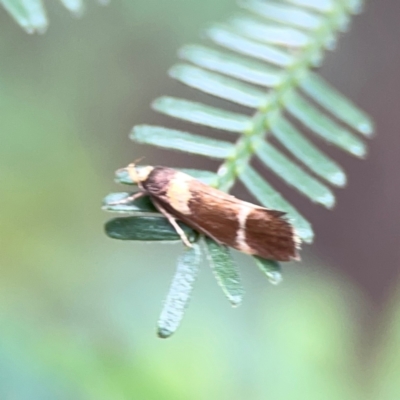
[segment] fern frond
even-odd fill
[[[31,34],[36,33],[45,33],[49,23],[45,7],[42,0],[0,0],[0,4],[4,7],[15,20],[26,32]],[[81,15],[84,10],[84,0],[60,0],[61,4],[72,13],[76,15]],[[102,4],[107,4],[109,0],[97,0]]]
[[[216,174],[205,171],[201,173],[212,185],[228,192],[238,179],[264,207],[285,211],[291,220],[300,238],[307,243],[312,242],[314,234],[310,223],[265,180],[264,173],[249,165],[254,158],[289,185],[314,202],[329,208],[333,207],[335,199],[331,186],[343,187],[346,182],[346,175],[342,168],[317,146],[319,139],[356,157],[365,157],[367,149],[364,139],[373,136],[373,124],[369,117],[311,70],[322,62],[324,51],[334,49],[339,32],[347,30],[351,15],[359,11],[362,5],[360,0],[289,0],[280,2],[256,0],[239,1],[244,11],[223,24],[212,25],[206,31],[206,37],[213,46],[191,45],[182,48],[178,55],[185,62],[171,67],[168,75],[189,87],[247,108],[248,113],[238,113],[185,99],[163,96],[152,103],[153,110],[173,118],[211,128],[209,137],[159,126],[140,125],[133,128],[130,138],[136,142],[214,158],[222,161]],[[242,298],[243,290],[235,267],[227,249],[206,238],[205,244],[209,260],[218,282],[233,305],[238,305]],[[116,198],[127,197],[126,193],[112,195],[105,200],[104,208],[110,211],[134,213],[129,220],[119,218],[108,223],[105,229],[110,236],[122,239],[132,239],[132,233],[128,226],[134,226],[137,231],[146,221],[139,212],[148,212],[151,205],[144,205],[138,201],[131,205],[116,206],[111,204]],[[255,258],[255,262],[274,284],[281,280],[280,265],[274,261]],[[212,138],[212,129],[222,130],[232,135],[235,141]],[[147,240],[160,240],[158,234],[143,226]],[[117,182],[133,184],[125,173],[117,172]],[[167,232],[165,226],[158,222],[166,241],[174,234],[172,228]],[[163,315],[174,315],[174,310],[164,310]],[[180,315],[184,308],[181,303],[176,314]],[[274,138],[278,145],[271,143],[269,138]],[[170,325],[177,327],[175,318]],[[308,131],[316,138],[308,138]],[[185,290],[185,300],[190,299]]]

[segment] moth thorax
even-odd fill
[[[154,167],[150,166],[140,167],[136,167],[135,164],[130,164],[127,168],[128,173],[133,182],[139,185],[147,180],[149,174],[153,171]]]

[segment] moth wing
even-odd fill
[[[282,261],[299,260],[298,250],[300,242],[291,224],[284,218],[283,219],[279,211],[263,209],[255,209],[247,216],[245,227],[245,242],[251,249],[255,250],[255,254],[263,258]]]
[[[168,212],[183,222],[219,243],[232,247],[246,253],[280,261],[285,261],[298,258],[296,249],[297,245],[297,239],[289,222],[284,217],[284,212],[264,208],[238,199],[231,195],[206,185],[197,180],[192,178],[185,174],[174,172],[167,185],[159,185],[149,192]]]
[[[226,202],[233,203],[236,205],[242,205],[247,206],[258,209],[268,210],[270,209],[264,207],[253,204],[239,199],[234,196],[212,187],[206,185],[196,180],[196,184],[193,187],[194,191],[200,194],[207,195],[221,201]],[[275,213],[279,213],[280,217],[286,214],[285,212],[281,211],[274,210]]]

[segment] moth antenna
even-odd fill
[[[135,165],[139,163],[140,162],[145,159],[145,156],[143,156],[135,160],[132,164]]]

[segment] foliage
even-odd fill
[[[209,183],[227,192],[239,180],[264,207],[286,212],[300,238],[307,243],[311,243],[314,235],[311,225],[304,216],[267,182],[263,175],[250,165],[255,158],[281,179],[314,202],[332,208],[336,200],[329,185],[340,187],[346,184],[346,175],[342,168],[310,140],[303,131],[310,131],[318,138],[356,157],[365,157],[367,150],[365,142],[357,133],[367,138],[373,135],[373,126],[369,117],[312,71],[321,64],[324,51],[334,49],[338,34],[348,29],[350,16],[360,10],[361,1],[305,0],[292,0],[280,3],[257,0],[239,2],[245,13],[229,19],[226,23],[211,25],[204,34],[218,48],[201,45],[189,45],[180,50],[179,55],[186,62],[172,67],[168,73],[171,77],[190,87],[241,106],[242,112],[236,112],[185,99],[166,96],[155,100],[151,106],[158,112],[183,121],[235,135],[234,142],[160,126],[140,125],[133,128],[130,138],[136,142],[218,159],[222,162],[216,174],[206,171],[190,171],[193,176],[205,176]],[[131,213],[129,219],[116,218],[106,225],[106,234],[117,239],[146,241],[180,239],[160,215],[149,220],[148,212],[155,214],[150,205],[141,200],[125,206],[112,204],[116,198],[122,199],[130,193],[113,193],[104,200],[104,210]],[[220,287],[233,305],[241,304],[243,290],[235,265],[228,249],[208,239],[203,242],[212,268]],[[180,300],[184,305],[168,297],[165,305],[168,309],[161,314],[174,316],[170,324],[163,322],[162,325],[178,326],[176,316],[182,314],[190,297],[186,291]],[[273,283],[281,281],[279,264],[268,260],[263,262],[257,259],[258,263]],[[197,272],[196,264],[192,269],[185,267],[186,288],[191,288]],[[176,293],[182,285],[179,260],[177,276],[173,281],[170,293]],[[116,180],[125,184],[134,184],[123,173],[117,172]],[[187,261],[192,257],[182,256]]]
[[[48,27],[49,23],[45,8],[42,0],[0,0],[0,4],[5,8],[20,26],[28,33],[44,33]],[[60,0],[63,6],[69,10],[73,14],[78,15],[82,14],[84,10],[84,0]],[[98,0],[99,2],[104,4],[108,3],[108,0]]]

